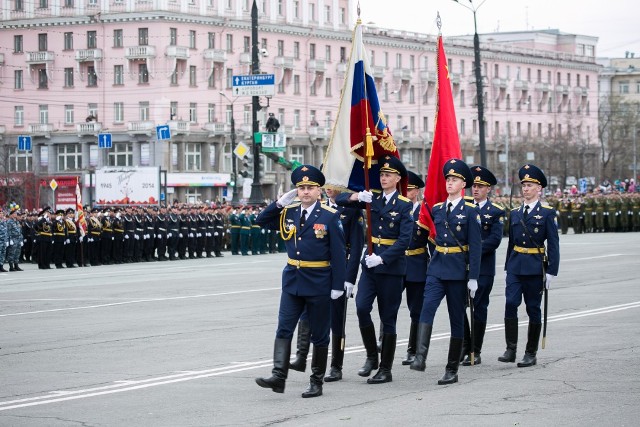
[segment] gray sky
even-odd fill
[[[604,1],[584,0],[486,0],[477,11],[478,33],[488,32],[545,29],[553,28],[565,32],[599,37],[597,48],[597,57],[623,57],[626,50],[633,52],[640,57],[640,31],[638,24],[640,13],[640,3],[634,0],[608,0]],[[451,0],[360,0],[362,22],[374,22],[380,27],[433,34],[437,34],[436,15],[439,10],[442,21],[442,33],[444,37],[465,34],[473,34],[473,13]],[[474,5],[482,4],[482,0],[473,0]],[[469,0],[458,0],[465,5],[469,5]],[[354,0],[354,17],[356,4],[358,0]]]

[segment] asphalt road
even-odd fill
[[[504,350],[504,279],[500,273],[494,287],[481,366],[460,368],[458,385],[437,386],[446,362],[449,329],[445,301],[438,310],[426,372],[419,373],[402,366],[410,318],[404,303],[399,316],[399,339],[391,384],[369,385],[355,373],[365,359],[353,303],[350,307],[343,381],[324,385],[324,397],[301,399],[309,375],[291,371],[284,395],[257,387],[253,377],[269,375],[280,289],[280,273],[285,261],[284,254],[152,263],[41,271],[29,264],[22,273],[0,273],[0,426],[167,426],[324,425],[373,426],[404,425],[570,426],[636,426],[640,417],[640,371],[638,364],[640,337],[640,233],[561,236],[561,272],[550,293],[550,321],[546,349],[538,351],[538,366],[526,369],[496,361]],[[518,361],[524,350],[527,318],[522,306]],[[499,251],[498,262],[503,263],[506,240]]]

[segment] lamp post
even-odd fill
[[[483,5],[486,0],[484,0],[477,6],[474,5],[473,0],[468,0],[470,5],[470,6],[462,3],[457,0],[452,0],[455,2],[468,9],[473,12],[474,26],[474,49],[475,73],[477,97],[478,120],[479,128],[479,147],[480,151],[481,165],[487,167],[486,156],[485,130],[484,123],[484,113],[483,90],[480,56],[480,44],[477,30],[476,11]]]
[[[234,104],[238,97],[236,97],[233,101],[228,98],[221,90],[220,95],[226,99],[230,103],[231,123],[231,143],[232,177],[233,181],[232,192],[232,197],[231,202],[233,204],[238,202],[237,187],[237,164],[235,156],[236,142],[235,122],[234,117],[234,109],[233,111]]]

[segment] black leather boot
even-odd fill
[[[8,271],[4,269],[2,264],[0,264],[0,272],[8,272]]]
[[[481,364],[481,352],[483,340],[486,328],[486,322],[474,321],[474,365],[478,365]],[[466,357],[462,363],[463,366],[470,366],[471,364],[470,356]]]
[[[410,327],[409,342],[408,340],[407,354],[406,358],[402,361],[402,365],[410,365],[413,361],[415,357],[416,351],[417,332],[418,326],[418,322],[412,321]]]
[[[529,323],[528,328],[528,340],[526,346],[525,353],[522,361],[517,364],[518,367],[528,367],[536,365],[537,361],[536,357],[541,330],[542,325],[540,324]]]
[[[336,335],[332,335],[332,351],[331,366],[329,374],[324,378],[324,382],[333,382],[338,381],[342,379],[342,370],[344,355],[344,351],[342,347],[342,343],[343,337]]]
[[[14,263],[14,271],[23,271],[23,269],[19,268],[19,267],[18,263]]]
[[[291,339],[276,338],[274,344],[274,359],[273,357],[274,366],[272,370],[272,376],[268,378],[256,378],[255,381],[260,387],[267,388],[271,388],[273,392],[280,393],[284,393],[286,379],[287,379],[291,349]]]
[[[417,333],[417,337],[416,352],[414,360],[411,364],[410,367],[411,370],[424,371],[426,367],[426,361],[428,353],[432,331],[432,325],[425,323],[419,323]]]
[[[366,360],[362,368],[358,371],[358,375],[364,377],[368,377],[373,369],[378,369],[379,365],[377,346],[377,343],[374,324],[363,328],[360,328],[362,339],[366,350],[367,356]]]
[[[445,372],[444,376],[438,381],[438,385],[443,385],[452,384],[458,382],[458,369],[460,361],[459,357],[462,351],[463,339],[461,338],[454,338],[450,338],[450,343],[448,357],[448,361]]]
[[[497,359],[502,362],[511,363],[515,362],[517,346],[518,336],[518,319],[509,319],[505,318],[505,330],[506,350],[503,355]]]
[[[298,324],[297,345],[296,359],[290,363],[290,368],[296,371],[303,372],[306,370],[307,361],[307,357],[309,352],[310,344],[310,333],[309,324],[308,320],[300,320]]]
[[[310,376],[310,383],[306,391],[302,393],[302,398],[308,398],[321,396],[323,392],[322,388],[323,384],[323,380],[326,370],[328,354],[328,347],[318,347],[314,345],[311,364],[311,369],[312,373]]]
[[[469,320],[467,315],[465,311],[463,324],[464,330],[464,337],[460,359],[461,363],[465,358],[469,358],[471,350],[471,334]]]
[[[395,352],[397,338],[397,334],[389,334],[385,333],[383,336],[381,354],[380,367],[377,373],[371,378],[367,380],[367,384],[380,384],[390,382],[392,381],[392,375],[391,371]]]
[[[9,263],[9,268],[10,266],[9,271],[11,272],[16,271],[14,267],[13,263]]]

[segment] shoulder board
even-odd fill
[[[299,207],[301,204],[301,202],[295,202],[297,203],[293,203],[284,207],[287,209],[291,209],[292,208]]]
[[[469,196],[465,195],[464,197],[465,201],[468,201],[473,202],[474,200],[472,196]]]
[[[434,208],[444,204],[444,202],[441,202],[437,203],[433,206]]]
[[[516,207],[515,207],[510,210],[512,211],[516,211],[520,209],[520,206]]]
[[[502,205],[495,203],[492,202],[492,205],[499,209],[504,211],[505,209]]]
[[[324,204],[322,204],[319,206],[323,209],[328,211],[332,213],[336,213],[337,211],[337,210],[331,207]]]
[[[406,202],[411,202],[409,201],[411,200],[406,197],[402,195],[398,195],[398,199]]]
[[[554,208],[548,205],[542,205],[541,203],[541,207],[547,209],[554,209]]]
[[[475,204],[467,202],[468,201],[465,201],[465,205],[469,207],[475,208],[476,206]]]

